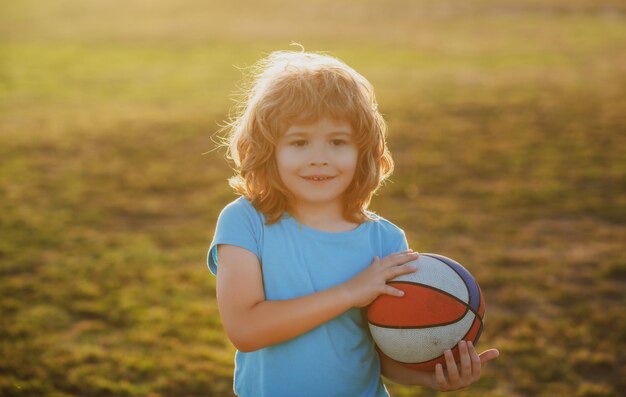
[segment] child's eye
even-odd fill
[[[341,139],[334,139],[329,143],[334,146],[339,146],[347,144],[347,142],[345,140]]]
[[[293,140],[295,141],[291,141],[290,144],[291,146],[300,147],[305,146],[307,142],[305,141],[307,140]]]

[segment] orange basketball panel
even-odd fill
[[[413,328],[434,326],[452,323],[463,317],[467,311],[467,306],[455,298],[438,290],[420,285],[404,283],[390,283],[396,288],[403,290],[406,294],[402,297],[396,297],[388,295],[381,295],[368,307],[368,320],[374,325],[396,328]]]

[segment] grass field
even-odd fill
[[[275,49],[288,49],[292,40],[303,44],[307,50],[332,52],[363,73],[377,88],[380,106],[390,126],[390,145],[397,164],[396,172],[374,201],[372,208],[405,229],[413,249],[447,255],[466,265],[479,280],[487,301],[485,329],[479,347],[499,347],[502,356],[489,366],[480,382],[456,396],[619,396],[626,388],[626,251],[626,41],[625,6],[620,1],[381,1],[245,1],[235,3],[197,0],[49,1],[22,0],[0,4],[0,396],[231,396],[234,349],[223,334],[215,302],[214,280],[206,268],[205,257],[219,210],[234,197],[225,180],[232,173],[215,142],[220,123],[227,117],[240,68]],[[434,396],[433,390],[388,385],[393,396]]]

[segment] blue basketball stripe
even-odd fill
[[[479,313],[478,312],[480,301],[480,291],[476,282],[470,273],[461,265],[455,261],[451,259],[441,255],[427,253],[429,254],[422,254],[439,260],[447,265],[451,268],[462,278],[468,289],[469,293],[469,300],[468,305],[473,309],[475,313]]]

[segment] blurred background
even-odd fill
[[[273,50],[289,49],[293,40],[311,51],[324,51],[339,57],[367,77],[376,87],[381,109],[389,123],[389,141],[397,171],[375,198],[371,208],[405,229],[413,250],[444,254],[464,264],[479,280],[488,305],[480,347],[499,347],[501,354],[477,384],[455,396],[618,396],[626,389],[626,251],[626,31],[624,2],[615,0],[471,0],[467,1],[393,0],[234,1],[166,0],[20,0],[0,3],[0,396],[232,396],[233,348],[222,332],[215,301],[214,280],[206,267],[206,253],[220,209],[235,197],[226,182],[232,171],[217,145],[219,125],[227,118],[242,69]],[[435,396],[436,391],[388,385],[393,396]]]

